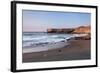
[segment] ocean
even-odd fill
[[[42,45],[43,44],[52,43],[61,42],[62,41],[67,42],[67,38],[68,39],[74,35],[72,34],[66,34],[52,33],[38,32],[24,32],[23,35],[23,47],[33,47],[37,45],[38,47],[40,43]]]
[[[61,48],[66,46],[67,44],[68,39],[73,38],[71,37],[75,37],[76,34],[67,34],[53,33],[39,32],[23,32],[23,38],[22,43],[23,51],[24,53],[35,52],[45,51],[53,49]]]

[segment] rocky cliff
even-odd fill
[[[74,33],[72,34],[76,33],[79,34],[77,33],[81,34],[79,33],[89,33],[89,35],[91,31],[91,27],[89,26],[79,26],[81,27],[73,28],[67,28],[55,29],[57,28],[54,29],[50,28],[52,29],[47,29],[47,32],[50,33]]]
[[[70,33],[74,31],[74,29],[70,28],[64,29],[66,28],[61,28],[63,29],[47,29],[47,32],[50,33]]]
[[[75,30],[71,33],[89,33],[89,35],[91,31],[91,27],[89,26],[82,26],[75,28]]]

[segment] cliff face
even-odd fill
[[[58,29],[54,29],[50,28],[52,29],[47,29],[47,32],[50,33],[80,33],[78,34],[83,33],[89,33],[89,35],[91,31],[91,27],[89,26],[79,26],[81,27],[73,28],[66,28]]]
[[[90,33],[91,31],[91,27],[89,26],[81,26],[77,28],[74,28],[76,29],[72,32],[75,33]]]
[[[69,30],[69,28],[67,29],[62,28],[64,29],[48,29],[47,32],[50,33],[70,33],[74,31],[75,30],[70,28]]]

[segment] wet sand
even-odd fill
[[[81,60],[90,59],[91,58],[91,54],[90,50],[91,52],[91,47],[90,46],[92,45],[90,45],[91,41],[89,40],[70,40],[68,43],[70,44],[63,48],[49,50],[47,51],[37,52],[27,53],[23,53],[23,62],[39,62],[52,61],[56,61],[71,60]]]

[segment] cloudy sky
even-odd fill
[[[47,32],[45,31],[49,28],[70,28],[80,26],[87,25],[91,24],[91,14],[89,13],[82,13],[68,12],[57,12],[43,11],[28,10],[23,10],[23,32]]]

